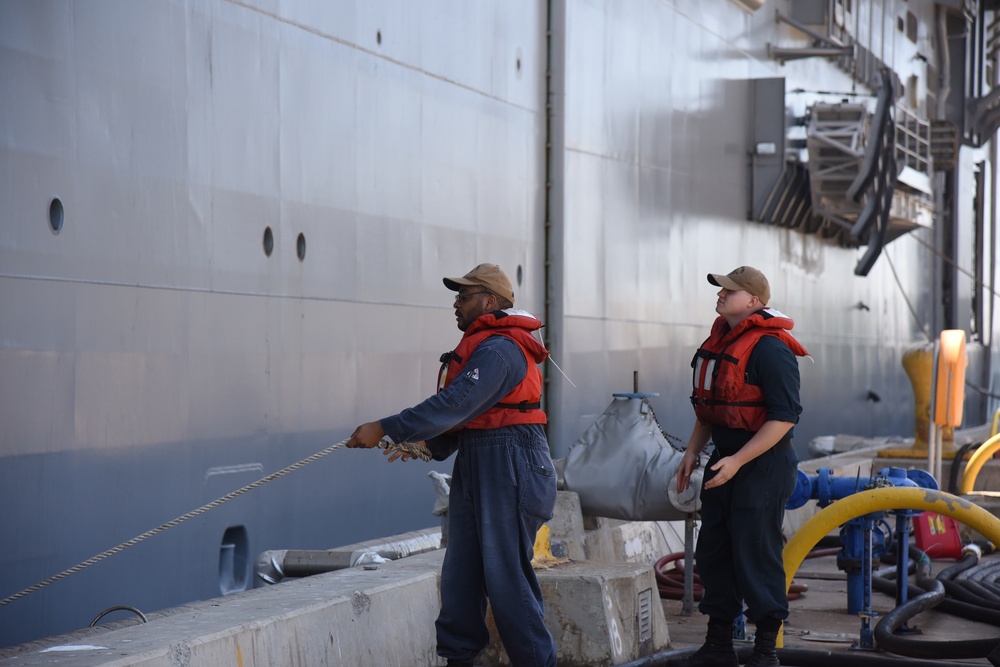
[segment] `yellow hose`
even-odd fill
[[[959,494],[968,494],[972,492],[975,480],[979,472],[987,460],[998,450],[1000,450],[1000,435],[994,435],[979,447],[970,459],[965,468],[959,490]]]
[[[959,497],[940,491],[911,487],[887,487],[858,492],[841,499],[822,509],[802,526],[789,540],[783,550],[783,556],[786,575],[786,589],[791,585],[793,577],[808,554],[818,542],[835,528],[854,518],[878,511],[904,509],[929,511],[952,518],[974,529],[995,544],[1000,545],[1000,519],[981,507]],[[779,634],[778,645],[783,645],[783,637]]]

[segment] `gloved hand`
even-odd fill
[[[424,461],[430,461],[432,454],[423,441],[413,442],[393,443],[390,438],[387,436],[382,439],[378,446],[386,448],[384,454],[389,457],[387,462],[392,462],[400,458],[404,461],[408,461],[412,458],[418,458]]]

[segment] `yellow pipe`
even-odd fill
[[[1000,409],[995,411],[992,419],[991,426],[990,437],[994,436],[998,434],[998,424],[1000,424]]]
[[[783,556],[786,575],[786,591],[803,561],[816,544],[835,528],[854,518],[878,511],[905,509],[929,511],[952,518],[974,529],[995,544],[1000,545],[1000,519],[981,507],[957,496],[940,491],[911,487],[887,487],[858,492],[837,501],[821,510],[804,524],[789,540],[783,550]],[[783,645],[783,637],[779,634],[779,645]]]
[[[979,447],[970,459],[964,470],[961,484],[959,490],[960,494],[968,494],[972,492],[976,477],[983,466],[990,457],[998,450],[1000,450],[1000,435],[995,435]]]

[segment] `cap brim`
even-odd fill
[[[479,285],[479,283],[463,278],[450,278],[446,277],[442,279],[444,284],[449,290],[455,291],[459,291],[461,287]]]
[[[719,274],[708,274],[707,279],[710,284],[734,291],[739,291],[744,289],[725,275]]]

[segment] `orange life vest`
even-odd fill
[[[696,353],[692,361],[693,373],[693,392],[691,398],[698,420],[703,423],[754,431],[759,430],[766,421],[767,411],[763,393],[759,387],[747,383],[746,368],[754,346],[764,336],[776,336],[798,356],[807,356],[808,352],[788,331],[795,325],[792,320],[776,310],[766,308],[754,313],[731,329],[725,319],[720,316],[713,325],[710,335]]]
[[[442,365],[439,374],[439,391],[450,384],[461,375],[473,352],[483,341],[492,336],[501,335],[514,341],[525,356],[528,366],[525,378],[503,399],[485,412],[460,427],[470,429],[489,429],[518,424],[544,424],[548,421],[545,412],[540,409],[542,374],[537,366],[548,357],[548,350],[530,333],[542,327],[541,321],[525,311],[513,310],[486,312],[469,326],[456,349],[441,356]]]

